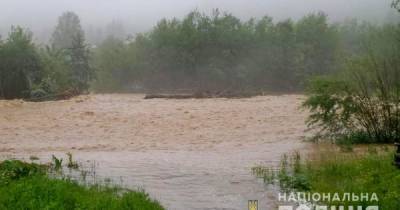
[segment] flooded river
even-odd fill
[[[100,178],[110,177],[115,182],[133,189],[142,188],[169,209],[185,210],[190,209],[246,209],[248,200],[259,200],[261,209],[271,209],[274,205],[277,193],[266,189],[261,181],[255,178],[251,173],[251,167],[261,164],[276,164],[284,153],[305,149],[309,146],[302,141],[304,137],[306,113],[299,109],[303,95],[263,96],[245,99],[214,99],[168,100],[161,99],[143,100],[143,95],[114,94],[81,96],[67,101],[32,103],[17,101],[0,101],[0,158],[27,158],[32,155],[40,157],[44,161],[49,159],[51,155],[65,156],[65,152],[71,152],[79,162],[96,161],[96,172]]]

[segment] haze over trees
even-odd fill
[[[317,137],[323,137],[323,139],[331,139],[338,142],[353,143],[392,143],[400,141],[400,29],[398,25],[385,25],[369,28],[369,33],[365,34],[365,41],[358,54],[350,54],[344,65],[343,69],[331,75],[313,79],[309,87],[309,97],[303,105],[312,111],[308,122],[310,126],[319,130]],[[397,7],[400,1],[395,1],[392,7]]]
[[[40,80],[41,63],[39,54],[35,45],[32,41],[32,35],[30,32],[18,27],[12,27],[8,38],[2,42],[0,40],[0,97],[5,98],[21,98],[26,96],[29,92],[32,85]]]
[[[90,81],[93,75],[89,62],[89,50],[86,44],[83,30],[81,29],[79,17],[75,14],[71,12],[66,12],[59,18],[59,22],[55,30],[51,41],[51,45],[40,48],[33,43],[32,38],[32,34],[29,30],[25,30],[20,27],[13,27],[8,37],[4,43],[0,43],[0,79],[0,97],[9,99],[16,98],[45,97],[49,95],[61,93],[65,91],[72,91],[77,93],[81,93],[88,90]]]
[[[102,0],[42,0],[38,2],[26,0],[4,0],[4,6],[0,8],[1,17],[0,22],[0,34],[6,38],[11,25],[18,25],[24,28],[30,28],[34,34],[33,38],[35,42],[48,44],[54,29],[58,16],[66,11],[73,11],[81,17],[82,26],[86,33],[87,41],[92,44],[98,44],[106,38],[107,31],[106,27],[114,20],[123,24],[125,33],[134,35],[139,32],[147,32],[162,18],[170,19],[176,17],[181,19],[189,12],[194,9],[210,14],[213,8],[219,8],[223,11],[228,11],[242,20],[246,20],[252,17],[261,18],[266,14],[273,17],[276,22],[291,18],[296,21],[308,13],[323,11],[328,15],[331,22],[341,22],[347,19],[356,18],[360,20],[374,23],[381,23],[393,18],[395,11],[390,9],[391,0],[337,0],[333,1],[319,0],[220,0],[171,0],[167,2],[160,0],[143,1],[139,0],[120,0],[116,1]]]
[[[336,25],[328,23],[328,17],[323,13],[315,13],[306,16],[297,21],[289,20],[276,22],[270,17],[243,21],[229,13],[225,13],[215,10],[211,17],[197,11],[192,12],[183,19],[163,19],[148,33],[140,34],[133,39],[127,41],[109,38],[95,50],[94,64],[98,72],[98,76],[94,84],[94,88],[99,91],[116,90],[122,91],[145,90],[172,90],[187,89],[197,91],[218,91],[225,90],[248,91],[281,91],[290,92],[302,90],[307,79],[315,75],[332,73],[341,65],[343,53],[357,51],[363,28],[356,20],[349,27],[345,24]]]
[[[256,92],[299,92],[303,91],[309,79],[321,75],[327,75],[337,72],[346,67],[345,63],[349,57],[363,55],[366,51],[364,45],[368,42],[369,36],[379,31],[387,33],[382,26],[354,20],[347,20],[340,23],[332,23],[327,15],[321,12],[309,14],[297,20],[291,19],[276,21],[268,16],[243,20],[229,13],[216,10],[210,15],[194,10],[181,19],[162,19],[150,31],[132,36],[125,36],[123,24],[117,21],[112,22],[103,33],[104,41],[100,41],[98,45],[87,45],[85,34],[78,16],[72,12],[65,12],[60,17],[48,45],[36,45],[32,40],[32,33],[17,26],[0,45],[1,63],[1,92],[1,98],[40,98],[67,92],[78,94],[90,90],[98,92],[115,92],[176,91],[185,90],[195,92],[213,91]],[[20,50],[19,56],[25,55],[23,59],[15,57],[9,49]],[[386,24],[390,29],[391,24]]]

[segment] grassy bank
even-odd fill
[[[358,201],[333,201],[325,204],[330,205],[361,206],[365,207],[372,204],[377,205],[383,210],[387,210],[400,209],[400,170],[393,165],[393,152],[389,149],[382,147],[379,148],[369,147],[368,151],[345,153],[338,151],[324,151],[310,157],[306,160],[301,160],[300,154],[295,154],[290,157],[284,157],[279,168],[274,170],[270,168],[260,167],[253,168],[253,171],[257,176],[262,177],[267,184],[279,184],[283,191],[291,192],[332,193],[330,194],[338,193],[343,196],[346,193],[354,193],[358,195],[362,193],[377,194],[379,201],[374,203]]]
[[[26,163],[19,161],[13,160],[0,163],[0,209],[10,209],[14,210],[23,209],[29,209],[33,210],[40,209],[66,209],[64,210],[80,209],[91,210],[89,209],[132,210],[160,210],[164,209],[159,203],[149,198],[147,194],[143,192],[139,192],[124,190],[117,188],[101,186],[98,185],[89,187],[80,185],[76,182],[68,179],[54,179],[49,177],[47,172],[49,167],[32,163]]]

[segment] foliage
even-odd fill
[[[134,40],[119,41],[114,38],[107,39],[96,51],[94,63],[99,70],[95,88],[100,91],[104,91],[110,86],[115,89],[123,90],[136,88],[176,90],[181,89],[214,90],[228,89],[245,90],[269,90],[294,91],[302,88],[304,79],[311,75],[325,74],[334,70],[337,60],[339,41],[336,26],[329,24],[326,15],[321,13],[309,15],[298,21],[287,20],[274,23],[270,17],[265,17],[259,20],[253,19],[243,21],[229,13],[222,13],[217,9],[210,15],[203,14],[197,11],[192,12],[182,19],[161,20],[150,32],[136,36]]]
[[[253,174],[260,178],[263,178],[265,184],[272,185],[279,184],[281,190],[285,191],[289,191],[295,189],[310,190],[310,183],[308,179],[301,174],[302,170],[302,165],[301,158],[299,153],[296,153],[289,159],[287,155],[283,155],[278,169],[274,169],[273,167],[267,167],[261,166],[253,167],[252,170]]]
[[[32,41],[32,35],[30,32],[19,27],[12,27],[8,37],[6,41],[0,45],[0,97],[9,99],[25,97],[29,96],[32,85],[40,79],[41,62],[40,57],[36,47]]]
[[[120,191],[122,189],[99,186],[94,186],[84,187],[75,182],[68,179],[51,179],[46,174],[46,167],[38,164],[30,163],[30,164],[15,160],[9,160],[0,163],[0,209],[8,209],[12,210],[19,209],[75,209],[113,209],[118,210],[122,209],[131,210],[151,210],[164,209],[155,201],[151,200],[147,194],[143,192],[127,191]]]
[[[61,170],[62,169],[62,165],[63,159],[61,158],[57,158],[56,156],[52,155],[52,162],[53,160],[52,165],[54,170],[57,171]]]
[[[0,163],[0,186],[8,184],[14,180],[17,180],[22,178],[25,177],[45,174],[46,170],[46,167],[44,166],[32,163],[32,164],[25,163],[21,161],[15,160],[7,160]]]
[[[72,153],[67,153],[68,159],[67,167],[71,169],[77,169],[79,168],[79,164],[75,161],[73,161],[73,158]]]
[[[59,17],[58,24],[53,34],[51,48],[54,50],[59,52],[58,57],[60,54],[63,58],[68,69],[68,74],[70,78],[69,82],[70,88],[77,90],[80,92],[88,90],[89,86],[89,83],[93,76],[93,70],[89,64],[89,56],[90,52],[85,42],[85,36],[81,26],[79,17],[75,13],[71,12],[66,12],[61,16]]]
[[[79,17],[73,13],[68,12],[59,18],[59,22],[54,33],[51,46],[47,46],[40,48],[33,43],[32,38],[32,33],[19,27],[12,27],[9,36],[5,42],[0,42],[0,98],[12,99],[17,98],[41,98],[46,96],[59,94],[71,90],[81,93],[88,90],[90,81],[94,78],[94,71],[90,64],[90,52],[85,40],[84,33],[80,26]]]
[[[400,13],[400,0],[393,0],[392,5],[393,8],[396,8]]]
[[[397,27],[391,26],[382,26],[384,27],[371,29],[369,40],[362,55],[349,59],[343,72],[335,77],[318,78],[313,80],[309,88],[310,96],[303,105],[311,111],[308,123],[310,127],[315,127],[319,129],[319,135],[338,139],[342,138],[350,140],[355,137],[358,142],[370,142],[386,143],[400,141],[400,57],[398,56],[400,52],[400,43],[397,38],[399,32]]]
[[[331,195],[338,193],[341,195],[344,193],[354,193],[358,195],[362,193],[376,193],[378,197],[380,209],[386,210],[399,209],[400,205],[398,198],[400,195],[400,170],[393,165],[393,153],[384,149],[382,150],[371,149],[366,153],[361,155],[353,153],[329,152],[325,151],[318,156],[310,160],[295,162],[299,159],[294,156],[288,164],[285,175],[277,178],[279,183],[285,183],[280,185],[284,191],[296,191],[316,193],[331,193]],[[340,206],[363,206],[363,208],[371,204],[365,201],[355,201],[345,200],[340,202],[334,201],[325,204]],[[262,173],[257,176],[262,177]],[[253,169],[259,171],[261,169]]]
[[[36,88],[44,90],[48,94],[54,94],[61,93],[71,88],[71,80],[72,78],[70,69],[68,63],[65,58],[64,54],[62,50],[58,50],[49,46],[46,46],[40,50],[40,54],[42,59],[43,67],[42,71],[43,75],[41,82],[37,86]]]
[[[89,88],[101,92],[161,90],[191,90],[196,92],[213,91],[262,92],[266,91],[291,92],[303,91],[306,82],[310,77],[335,73],[339,68],[343,68],[345,58],[353,56],[363,56],[368,50],[361,44],[376,30],[380,31],[380,27],[352,20],[337,24],[331,24],[324,13],[315,13],[307,15],[297,21],[289,20],[274,21],[268,16],[258,19],[242,20],[228,13],[222,13],[218,10],[214,10],[211,16],[194,10],[182,19],[163,19],[148,33],[138,34],[123,41],[123,30],[117,22],[110,24],[110,30],[118,30],[118,34],[108,33],[109,37],[97,46],[89,46],[85,40],[85,34],[81,26],[79,17],[74,12],[67,12],[60,16],[49,46],[38,47],[32,43],[30,32],[22,30],[13,30],[6,42],[0,42],[0,98],[57,98],[52,96],[69,92],[80,93],[86,92]],[[26,40],[22,42],[15,42],[17,35]]]
[[[79,38],[77,37],[83,37],[84,33],[80,23],[80,19],[79,18],[75,13],[71,12],[65,12],[59,17],[57,26],[56,27],[53,33],[51,43],[53,48],[62,50],[65,49],[69,49],[73,47],[73,43]]]
[[[93,83],[93,89],[102,92],[110,92],[123,91],[127,89],[128,84],[133,83],[140,78],[140,71],[131,71],[135,68],[138,68],[136,50],[134,45],[127,45],[122,41],[113,37],[109,37],[101,44],[95,52],[94,56],[97,79]]]
[[[66,55],[69,60],[69,65],[71,72],[71,86],[80,92],[87,91],[89,88],[89,83],[93,77],[94,72],[89,63],[90,52],[88,48],[85,43],[84,36],[78,36],[73,40],[71,48],[66,50]]]

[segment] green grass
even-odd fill
[[[297,154],[286,163],[287,167],[285,168],[281,165],[277,172],[275,183],[279,183],[283,191],[291,191],[327,193],[342,195],[349,192],[358,195],[362,193],[377,193],[380,202],[343,201],[329,203],[325,203],[329,205],[361,206],[365,207],[372,204],[377,204],[383,210],[389,210],[400,209],[400,170],[393,165],[393,152],[389,151],[383,151],[371,149],[367,152],[362,154],[337,152],[324,152],[310,160],[301,161]],[[258,167],[253,170],[258,177],[266,176],[273,177],[269,169],[267,174],[256,173],[263,170]]]
[[[160,210],[164,209],[159,203],[149,198],[147,194],[143,192],[129,191],[114,187],[109,187],[97,185],[93,186],[83,186],[74,181],[67,179],[55,179],[48,177],[47,172],[49,167],[32,163],[26,163],[16,160],[0,162],[0,209],[25,210],[47,209],[62,210],[76,210],[80,209],[85,210],[110,210]]]

